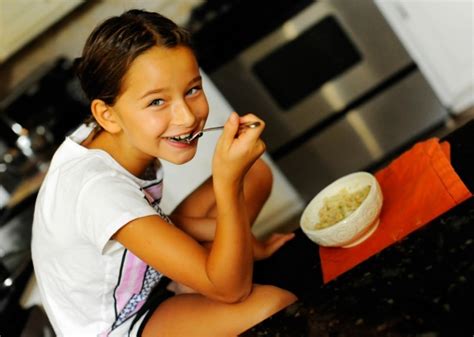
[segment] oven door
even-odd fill
[[[446,117],[447,113],[419,71],[415,71],[373,99],[368,101],[349,111],[345,116],[322,131],[309,139],[292,152],[278,160],[277,164],[306,202],[310,201],[320,190],[339,177],[358,170],[372,171],[378,167],[383,166],[405,149],[442,124]]]
[[[321,0],[314,3],[257,43],[246,49],[231,61],[209,75],[232,105],[239,113],[254,112],[267,121],[267,128],[264,136],[270,153],[282,146],[295,137],[345,108],[352,102],[380,84],[389,77],[412,63],[410,58],[393,33],[371,0],[348,1],[344,0]]]

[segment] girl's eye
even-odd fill
[[[190,96],[195,94],[201,90],[201,87],[199,86],[197,86],[192,88],[188,91],[187,95]]]
[[[160,106],[164,104],[164,100],[162,99],[154,99],[150,104],[150,106]]]

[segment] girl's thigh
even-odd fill
[[[251,222],[253,222],[268,198],[272,188],[273,178],[270,167],[261,159],[256,161],[247,174],[244,181],[244,191],[247,207],[247,212],[249,215]],[[216,217],[216,205],[212,177],[210,177],[179,204],[173,213],[199,218],[206,217]]]
[[[179,337],[183,336],[192,337],[229,337],[238,335],[294,302],[296,298],[292,293],[273,286],[263,285],[254,285],[253,291],[243,302],[231,304],[213,301],[199,294],[187,294],[174,296],[161,304],[155,311],[147,323],[142,334],[143,337]]]
[[[190,217],[201,218],[206,217],[210,210],[215,207],[215,197],[213,187],[213,181],[211,176],[199,186],[184,199],[176,208],[172,213],[183,215]]]

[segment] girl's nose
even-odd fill
[[[194,125],[196,120],[196,116],[185,101],[178,101],[180,102],[176,102],[173,106],[173,120],[174,124],[189,127]]]

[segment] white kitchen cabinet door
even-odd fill
[[[430,84],[442,103],[454,113],[459,113],[474,104],[474,0],[375,0],[375,2]]]
[[[85,0],[0,0],[0,62],[4,61],[10,56],[65,15]]]

